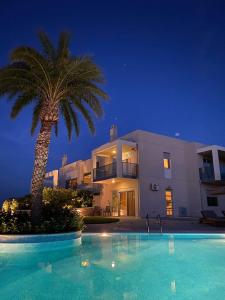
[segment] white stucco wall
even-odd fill
[[[196,216],[200,214],[201,204],[200,188],[199,183],[198,164],[196,148],[201,145],[190,143],[177,139],[141,131],[136,131],[124,137],[126,139],[131,139],[138,144],[139,183],[140,197],[140,214],[143,218],[147,213],[154,217],[158,214],[165,216],[166,210],[165,191],[168,187],[172,189],[174,213],[174,216],[179,216],[179,208],[185,208],[187,211],[187,215]],[[165,152],[170,153],[171,161],[171,179],[165,178],[163,163],[163,153]],[[159,184],[159,191],[152,191],[150,187],[151,183]]]

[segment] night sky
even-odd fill
[[[91,136],[84,122],[81,122],[81,134],[79,138],[75,138],[69,143],[63,122],[61,122],[58,139],[53,134],[49,155],[48,170],[58,168],[61,164],[62,155],[67,152],[69,161],[89,158],[92,149],[108,141],[110,124],[117,122],[120,136],[136,129],[148,130],[173,137],[177,131],[182,139],[210,144],[225,145],[225,1],[211,0],[144,1],[138,0],[116,1],[75,1],[6,1],[2,0],[0,6],[0,67],[7,63],[10,50],[19,45],[39,46],[36,32],[43,28],[55,42],[60,31],[67,30],[72,33],[71,51],[75,54],[88,54],[94,56],[95,60],[103,69],[106,77],[105,89],[111,98],[105,106],[105,117],[97,121],[97,131],[95,136]],[[35,136],[30,137],[31,115],[31,107],[24,110],[15,121],[9,118],[11,104],[3,98],[0,103],[0,200],[10,196],[21,196],[29,191],[33,165]]]

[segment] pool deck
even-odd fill
[[[164,233],[225,233],[225,227],[217,227],[204,224],[200,224],[197,218],[189,218],[185,219],[166,219],[162,220],[162,227]],[[84,232],[94,233],[101,232],[99,233],[106,232],[147,232],[146,221],[145,219],[130,217],[120,218],[120,221],[116,223],[102,224],[88,224]],[[150,232],[155,233],[160,233],[160,227],[156,220],[157,219],[150,219]]]

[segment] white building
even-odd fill
[[[138,216],[145,217],[147,213],[151,216],[161,215],[178,217],[193,216],[200,216],[200,210],[209,209],[216,211],[221,216],[221,210],[225,210],[225,148],[213,145],[209,146],[198,143],[185,141],[140,130],[132,132],[118,139],[115,125],[110,131],[111,141],[93,150],[91,159],[84,161],[79,161],[69,164],[65,164],[59,169],[46,174],[46,178],[53,177],[53,186],[86,188],[95,190],[96,194],[94,204],[103,208],[109,206],[113,216]]]

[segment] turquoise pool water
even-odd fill
[[[56,250],[52,249],[40,251],[6,252],[0,252],[0,299],[39,299],[77,299],[132,300],[141,299],[162,300],[166,299],[199,300],[221,300],[225,299],[225,235],[194,235],[176,234],[172,235],[120,234],[90,235],[86,234],[82,236],[81,244]]]

